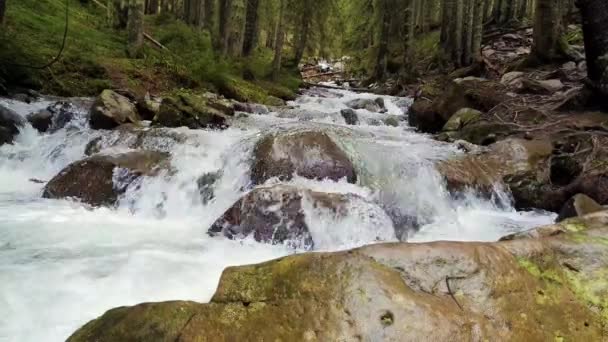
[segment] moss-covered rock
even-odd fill
[[[424,132],[433,133],[439,132],[454,114],[462,108],[470,108],[484,112],[488,111],[507,99],[506,90],[505,86],[497,82],[489,80],[473,78],[466,78],[453,81],[442,79],[436,80],[423,86],[411,107],[408,118],[410,125],[419,129]]]
[[[562,233],[512,239],[496,243],[471,243],[441,242],[422,244],[379,244],[339,253],[314,253],[295,255],[257,265],[232,267],[225,270],[211,303],[169,302],[114,309],[85,325],[71,337],[68,341],[213,341],[217,340],[288,341],[344,341],[359,340],[382,341],[470,341],[539,341],[572,340],[601,341],[606,334],[608,319],[606,313],[608,253],[605,243],[608,232],[608,215],[604,213],[563,224],[577,229],[561,228]]]
[[[184,126],[192,129],[207,128],[226,128],[228,124],[227,120],[229,116],[234,115],[234,107],[223,102],[226,101],[198,95],[182,93],[163,99],[158,113],[153,120],[154,125],[169,127],[180,127]]]
[[[76,198],[83,202],[94,206],[113,205],[132,182],[143,175],[153,175],[168,157],[166,153],[147,151],[139,151],[113,155],[98,155],[70,164],[56,176],[48,182],[44,189],[43,198]]]
[[[318,131],[296,131],[269,135],[261,139],[257,144],[254,151],[254,159],[251,171],[252,180],[254,184],[262,184],[271,178],[276,177],[283,180],[291,179],[294,174],[311,179],[325,179],[338,180],[345,178],[352,183],[356,182],[357,178],[354,166],[346,154],[326,133]]]
[[[97,98],[91,109],[90,124],[91,128],[96,129],[112,129],[120,125],[127,123],[137,124],[141,120],[134,104],[126,97],[111,90],[104,90]]]
[[[448,131],[458,131],[464,127],[473,123],[479,120],[483,112],[474,109],[468,108],[462,108],[452,115],[452,116],[444,126],[442,130],[445,132]]]

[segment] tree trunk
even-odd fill
[[[559,40],[561,35],[562,24],[561,5],[562,0],[537,0],[534,28],[534,42],[532,50],[532,57],[539,62],[549,62],[557,58],[560,54]]]
[[[143,46],[143,36],[144,14],[144,0],[129,0],[128,11],[128,22],[127,26],[128,36],[128,53],[129,57],[134,58],[140,57]]]
[[[403,43],[404,53],[403,64],[402,77],[409,79],[412,68],[412,50],[414,31],[414,0],[404,0],[403,27]]]
[[[310,29],[310,17],[306,15],[302,15],[302,25],[300,29],[300,33],[297,42],[296,49],[295,64],[298,65],[304,56],[304,52],[308,43],[308,32]]]
[[[472,45],[473,33],[474,11],[474,0],[464,0],[464,8],[463,35],[463,50],[461,64],[463,66],[469,66],[472,62]]]
[[[204,0],[204,13],[203,17],[204,19],[204,23],[203,25],[206,30],[213,36],[214,26],[215,4],[215,0]]]
[[[486,6],[484,5],[490,0],[474,0],[474,16],[472,38],[471,57],[472,55],[473,62],[481,58],[481,53],[483,33],[483,27],[485,15]]]
[[[588,72],[588,77],[594,87],[602,96],[604,100],[603,106],[608,106],[607,96],[608,98],[608,2],[605,0],[579,0],[577,3],[580,9],[583,21],[583,30]]]
[[[257,38],[258,25],[259,15],[259,0],[248,0],[247,3],[245,28],[243,44],[242,51],[243,56],[249,56],[254,49]]]
[[[382,5],[381,10],[382,10],[381,17],[381,27],[379,40],[379,44],[377,54],[376,64],[374,76],[376,80],[383,80],[385,76],[387,67],[388,49],[388,45],[390,30],[391,8],[390,4],[390,0],[381,0]]]
[[[0,24],[3,24],[4,20],[5,13],[6,9],[6,1],[8,0],[0,0]]]
[[[276,31],[277,36],[275,42],[275,47],[273,63],[273,68],[272,77],[274,80],[278,80],[280,75],[282,59],[282,52],[284,41],[285,35],[284,22],[285,0],[280,0],[280,6],[278,24]]]
[[[219,25],[220,37],[220,50],[223,55],[227,55],[228,53],[231,27],[232,7],[232,0],[220,0],[220,21]]]

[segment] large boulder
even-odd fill
[[[153,124],[168,127],[180,127],[184,126],[192,129],[209,128],[224,128],[228,125],[227,121],[228,117],[234,115],[234,106],[227,100],[204,96],[189,94],[180,94],[163,99],[158,113],[153,120]]]
[[[506,139],[490,146],[481,153],[475,153],[439,162],[437,168],[446,180],[448,188],[453,194],[469,190],[475,190],[484,194],[491,194],[497,186],[503,186],[511,189],[517,206],[523,208],[541,208],[557,210],[565,200],[557,197],[549,198],[552,193],[546,188],[550,183],[550,164],[553,148],[549,141],[542,140]]]
[[[90,125],[92,129],[112,129],[120,125],[127,123],[131,123],[136,124],[140,122],[140,118],[135,105],[126,97],[112,90],[104,90],[98,97],[91,108]]]
[[[160,169],[166,166],[169,155],[165,153],[146,151],[137,151],[114,155],[97,155],[72,163],[47,183],[44,189],[43,197],[56,199],[67,198],[76,198],[83,202],[94,206],[113,205],[132,182],[142,176],[152,176]]]
[[[326,133],[318,131],[297,131],[269,135],[261,139],[257,144],[254,151],[254,159],[251,171],[252,182],[257,185],[265,183],[270,178],[277,177],[282,180],[290,180],[294,174],[311,179],[330,179],[335,181],[345,178],[351,183],[355,183],[357,178],[354,166],[346,154]]]
[[[233,239],[242,239],[252,235],[256,241],[275,244],[289,243],[290,246],[311,249],[315,246],[305,219],[305,215],[303,207],[303,201],[310,201],[315,208],[322,208],[333,211],[338,218],[348,215],[347,205],[354,195],[348,195],[317,192],[286,185],[276,185],[269,187],[262,187],[254,189],[236,203],[219,219],[213,225],[209,230],[210,234],[215,235],[222,232],[226,237]]]
[[[424,132],[431,133],[435,133],[439,132],[454,114],[462,108],[471,108],[485,113],[507,99],[506,90],[505,86],[495,81],[473,78],[466,78],[456,81],[436,80],[423,86],[409,110],[408,119],[410,126],[415,127]]]
[[[452,116],[444,126],[443,129],[444,132],[454,131],[458,131],[464,127],[473,123],[480,119],[483,113],[477,110],[469,108],[462,108],[452,115]]]
[[[113,309],[82,327],[69,338],[68,342],[95,341],[430,341],[603,341],[608,323],[608,282],[608,249],[604,246],[608,235],[608,220],[605,216],[564,223],[534,237],[516,237],[498,243],[474,243],[440,242],[421,244],[377,244],[345,252],[297,254],[258,265],[231,267],[224,271],[217,289],[209,304],[186,302],[151,303]]]
[[[24,126],[25,119],[12,110],[0,105],[0,146],[6,143],[11,144],[15,136],[19,134],[20,127]]]

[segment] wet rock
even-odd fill
[[[26,118],[31,125],[37,130],[42,133],[46,132],[50,127],[52,123],[53,115],[50,111],[44,109],[37,112],[29,114]]]
[[[88,156],[98,153],[105,149],[116,147],[126,149],[138,149],[151,150],[163,152],[168,152],[177,144],[183,143],[187,140],[185,135],[168,129],[155,127],[151,128],[144,128],[132,125],[121,125],[116,129],[101,136],[92,139],[85,147],[85,154]]]
[[[455,113],[448,121],[443,127],[443,131],[458,131],[464,127],[475,122],[479,120],[482,115],[480,111],[474,109],[468,108],[462,108]]]
[[[389,116],[388,116],[383,119],[383,123],[387,126],[398,127],[400,122],[400,118],[397,116],[391,115]]]
[[[236,203],[209,229],[209,233],[213,235],[221,233],[230,239],[242,239],[252,235],[257,242],[277,244],[287,243],[293,247],[312,249],[314,244],[305,219],[303,208],[303,201],[310,201],[314,207],[330,210],[338,217],[343,217],[348,214],[346,206],[353,195],[347,195],[316,192],[291,186],[281,185],[276,186],[256,188]]]
[[[47,183],[44,189],[43,197],[52,199],[73,198],[94,206],[113,205],[121,195],[133,181],[142,176],[153,176],[160,168],[165,167],[169,154],[150,151],[138,151],[114,155],[97,155],[72,163]]]
[[[260,104],[250,103],[235,102],[234,105],[234,110],[237,111],[253,114],[267,114],[269,113],[269,109],[265,106]]]
[[[550,163],[553,147],[549,141],[539,140],[507,139],[489,146],[487,150],[479,154],[470,154],[462,157],[440,162],[437,167],[446,180],[448,188],[451,192],[456,193],[470,189],[489,195],[494,191],[495,186],[503,185],[511,189],[517,205],[523,207],[537,205],[536,208],[545,208],[550,204],[552,209],[555,205],[553,201],[547,201],[545,195],[549,198],[549,193],[542,187],[550,184]]]
[[[341,115],[344,119],[347,125],[356,125],[360,122],[356,113],[353,109],[344,109],[340,111]]]
[[[573,71],[577,69],[577,65],[576,63],[571,61],[571,62],[564,63],[562,66],[562,69],[566,71]]]
[[[181,94],[166,98],[162,101],[159,112],[153,120],[154,125],[169,127],[180,127],[184,126],[192,129],[209,128],[226,128],[228,124],[227,120],[229,116],[234,114],[234,109],[224,105],[223,102],[218,102],[212,99],[190,94]]]
[[[364,99],[358,98],[360,99],[355,99],[350,101],[345,104],[352,109],[365,109],[371,112],[379,112],[385,108],[385,104],[383,98],[369,99]]]
[[[152,97],[148,92],[142,97],[138,98],[136,101],[136,107],[139,114],[143,120],[152,121],[157,114],[159,113],[160,109],[160,105],[161,101]]]
[[[453,115],[454,113],[463,108],[469,108],[485,112],[490,110],[508,98],[506,94],[506,87],[498,82],[475,78],[466,78],[455,81],[436,80],[425,85],[411,107],[409,112],[408,119],[410,126],[415,127],[424,132],[429,133],[438,133]]]
[[[297,254],[260,264],[227,268],[210,303],[177,302],[151,303],[113,309],[85,325],[69,338],[68,342],[152,340],[208,341],[212,340],[257,341],[497,341],[551,341],[556,339],[594,341],[602,341],[608,321],[606,297],[608,292],[605,276],[608,271],[608,255],[603,240],[608,236],[607,217],[594,217],[579,221],[565,223],[558,228],[565,233],[534,238],[519,238],[496,243],[476,243],[440,242],[421,244],[379,244],[336,253],[313,253]]]
[[[254,151],[254,159],[251,174],[253,184],[264,184],[269,178],[277,177],[282,180],[291,179],[294,174],[311,179],[328,179],[336,181],[345,178],[351,183],[355,183],[357,178],[354,166],[347,156],[326,133],[317,131],[300,131],[281,133],[267,136],[261,139],[257,144]]]
[[[215,198],[214,187],[218,180],[222,177],[223,173],[220,171],[214,172],[208,173],[203,175],[197,179],[197,185],[200,195],[201,201],[203,204],[207,204]]]
[[[21,127],[25,124],[25,120],[18,114],[10,109],[0,105],[0,146],[6,143],[11,144],[13,143],[13,138],[19,134],[20,127]]]
[[[604,210],[602,206],[588,196],[583,194],[577,194],[568,200],[562,208],[556,221],[560,222],[566,219],[585,215],[597,212]]]
[[[129,123],[136,124],[140,122],[140,118],[137,112],[135,105],[126,97],[111,90],[104,90],[96,100],[91,109],[90,126],[94,129],[112,129],[122,124]]]
[[[63,101],[59,101],[39,111],[28,115],[27,119],[33,127],[42,133],[52,133],[67,126],[68,123],[73,120],[75,111],[76,109],[72,103]]]

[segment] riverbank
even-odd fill
[[[61,0],[44,1],[24,0],[10,5],[6,17],[6,21],[0,33],[0,61],[0,95],[24,94],[31,89],[43,94],[67,97],[78,96],[96,96],[105,89],[123,89],[143,97],[147,92],[154,96],[162,96],[173,92],[177,89],[189,89],[196,92],[213,91],[237,100],[276,105],[276,98],[289,100],[294,98],[301,81],[297,70],[285,68],[276,81],[269,78],[273,51],[261,47],[251,58],[224,58],[215,54],[210,37],[199,28],[191,27],[169,15],[146,16],[145,31],[162,45],[163,49],[147,40],[141,59],[128,58],[126,52],[126,31],[111,29],[107,22],[107,10],[101,7],[98,2],[70,2],[69,13],[69,24],[65,47],[59,60],[48,68],[36,69],[50,61],[59,53],[65,26],[65,2]]]

